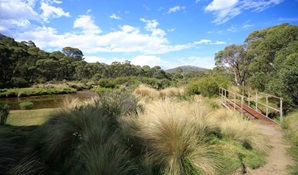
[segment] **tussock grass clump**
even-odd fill
[[[139,98],[147,98],[153,100],[159,99],[162,98],[178,97],[183,95],[184,94],[184,90],[183,88],[179,88],[171,87],[160,90],[156,90],[156,89],[148,87],[144,85],[140,85],[140,86],[136,88],[133,92],[134,95]]]
[[[161,96],[160,95],[159,91],[158,91],[155,89],[148,87],[144,85],[141,85],[133,91],[133,95],[135,95],[137,97],[142,98],[157,99]]]
[[[203,108],[198,108],[202,110],[195,111],[195,108],[188,108],[190,104],[186,102],[182,103],[174,102],[168,99],[164,100],[159,100],[146,105],[145,112],[139,115],[136,120],[138,131],[135,135],[142,140],[143,146],[146,151],[144,160],[146,165],[152,165],[151,170],[158,169],[161,174],[171,174],[175,175],[184,174],[217,174],[220,165],[216,157],[216,152],[213,146],[206,143],[205,137],[209,127],[208,122],[202,122],[207,120],[206,113]]]
[[[258,128],[257,124],[247,120],[238,116],[238,117],[229,118],[225,120],[221,123],[220,128],[222,136],[228,139],[238,142],[243,146],[248,149],[251,149],[259,151],[266,152],[269,150],[268,141],[265,136],[265,135],[261,133],[259,128]]]
[[[135,168],[130,157],[129,147],[126,145],[125,138],[117,121],[120,116],[132,113],[136,113],[138,107],[136,99],[128,93],[124,92],[113,93],[105,94],[97,99],[94,99],[88,103],[76,104],[52,114],[50,118],[39,130],[36,136],[31,140],[33,147],[32,152],[36,152],[40,159],[44,161],[48,167],[52,167],[53,171],[66,174],[124,174],[128,174]]]
[[[181,96],[184,92],[185,91],[181,88],[169,87],[170,88],[166,88],[160,91],[161,97],[170,97]]]

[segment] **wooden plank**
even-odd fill
[[[271,119],[260,113],[251,108],[246,105],[243,105],[243,114],[249,118],[252,119],[257,119],[268,122],[271,124],[272,124],[276,125],[277,123]],[[232,111],[234,108],[234,104],[236,104],[236,105],[235,109],[240,112],[242,112],[241,108],[242,107],[238,105],[238,104],[230,102],[231,101],[227,101],[226,106],[228,106]]]

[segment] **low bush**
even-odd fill
[[[30,101],[23,101],[25,102],[21,102],[19,105],[19,107],[23,110],[28,110],[33,109],[34,105],[34,103]]]
[[[97,84],[102,87],[105,88],[111,88],[111,89],[115,88],[116,85],[113,83],[112,79],[100,79]]]
[[[201,78],[194,82],[191,82],[186,85],[185,93],[188,95],[190,95],[201,94],[202,96],[209,97],[217,96],[219,91],[220,86],[221,87],[226,88],[229,86],[229,82],[223,77],[217,76],[211,76],[207,77]]]

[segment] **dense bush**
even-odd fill
[[[25,87],[29,86],[29,84],[24,78],[18,77],[13,77],[11,80],[12,85],[10,86],[15,87],[17,87],[22,88],[20,87]]]
[[[198,79],[197,81],[188,83],[185,89],[185,93],[188,95],[190,95],[201,94],[201,95],[206,97],[210,97],[218,95],[219,89],[220,87],[227,88],[229,84],[229,83],[224,77],[216,76],[208,76],[210,77],[206,77]]]
[[[0,112],[0,125],[6,124],[6,122],[10,112],[9,105],[5,104],[2,108]]]
[[[115,85],[112,80],[113,79],[100,79],[97,84],[102,87],[105,88],[114,88],[115,86]]]
[[[25,102],[21,102],[19,105],[19,107],[23,110],[28,110],[33,109],[34,105],[34,103],[30,101],[23,101]]]

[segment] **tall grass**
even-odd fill
[[[289,150],[290,155],[292,155],[293,159],[296,163],[296,165],[289,167],[290,173],[288,174],[292,174],[294,175],[298,174],[298,111],[296,111],[285,117],[283,124],[284,130],[285,128],[288,134],[287,136],[290,141],[292,144],[290,149]]]
[[[124,138],[117,121],[120,116],[135,112],[136,114],[137,103],[136,99],[132,96],[125,92],[119,92],[106,94],[88,103],[76,105],[62,110],[53,114],[49,120],[42,126],[37,134],[31,141],[34,146],[32,152],[36,151],[41,159],[45,161],[47,165],[53,168],[55,172],[63,172],[66,174],[122,174],[126,172],[130,172],[134,167],[131,163],[129,149],[124,142]]]
[[[115,174],[125,175],[144,174],[151,175],[155,174],[176,175],[184,174],[188,175],[205,174],[209,175],[222,174],[231,174],[244,163],[252,167],[257,167],[261,165],[260,161],[254,164],[252,162],[261,158],[260,153],[265,151],[266,145],[261,136],[251,133],[260,130],[249,121],[243,119],[233,113],[229,113],[222,110],[215,112],[213,107],[206,106],[204,101],[184,101],[166,98],[148,101],[143,108],[139,108],[137,99],[128,92],[108,92],[85,103],[75,101],[68,107],[52,113],[50,119],[38,129],[28,142],[30,149],[25,151],[27,155],[17,163],[10,167],[10,174],[61,174],[80,175]],[[262,142],[265,146],[261,146],[258,142]]]
[[[156,99],[160,98],[160,94],[159,91],[158,91],[155,89],[148,87],[144,85],[141,85],[133,91],[133,93],[136,97],[143,98]]]
[[[186,103],[178,103],[167,99],[153,102],[150,104],[146,105],[145,112],[139,115],[136,120],[132,120],[132,122],[136,122],[138,131],[134,134],[141,140],[142,145],[146,151],[143,158],[144,164],[152,166],[151,169],[147,167],[152,172],[157,168],[161,174],[199,174],[216,174],[220,165],[216,157],[216,153],[213,146],[206,144],[205,140],[206,128],[202,129],[202,125],[198,125],[200,120],[204,120],[205,115],[205,111],[195,111],[187,108],[188,104]]]
[[[140,86],[136,88],[133,92],[133,93],[136,97],[141,98],[156,99],[173,97],[182,96],[184,92],[184,90],[183,88],[179,88],[171,87],[160,90],[159,91],[155,89],[148,87],[144,85],[140,85]]]

